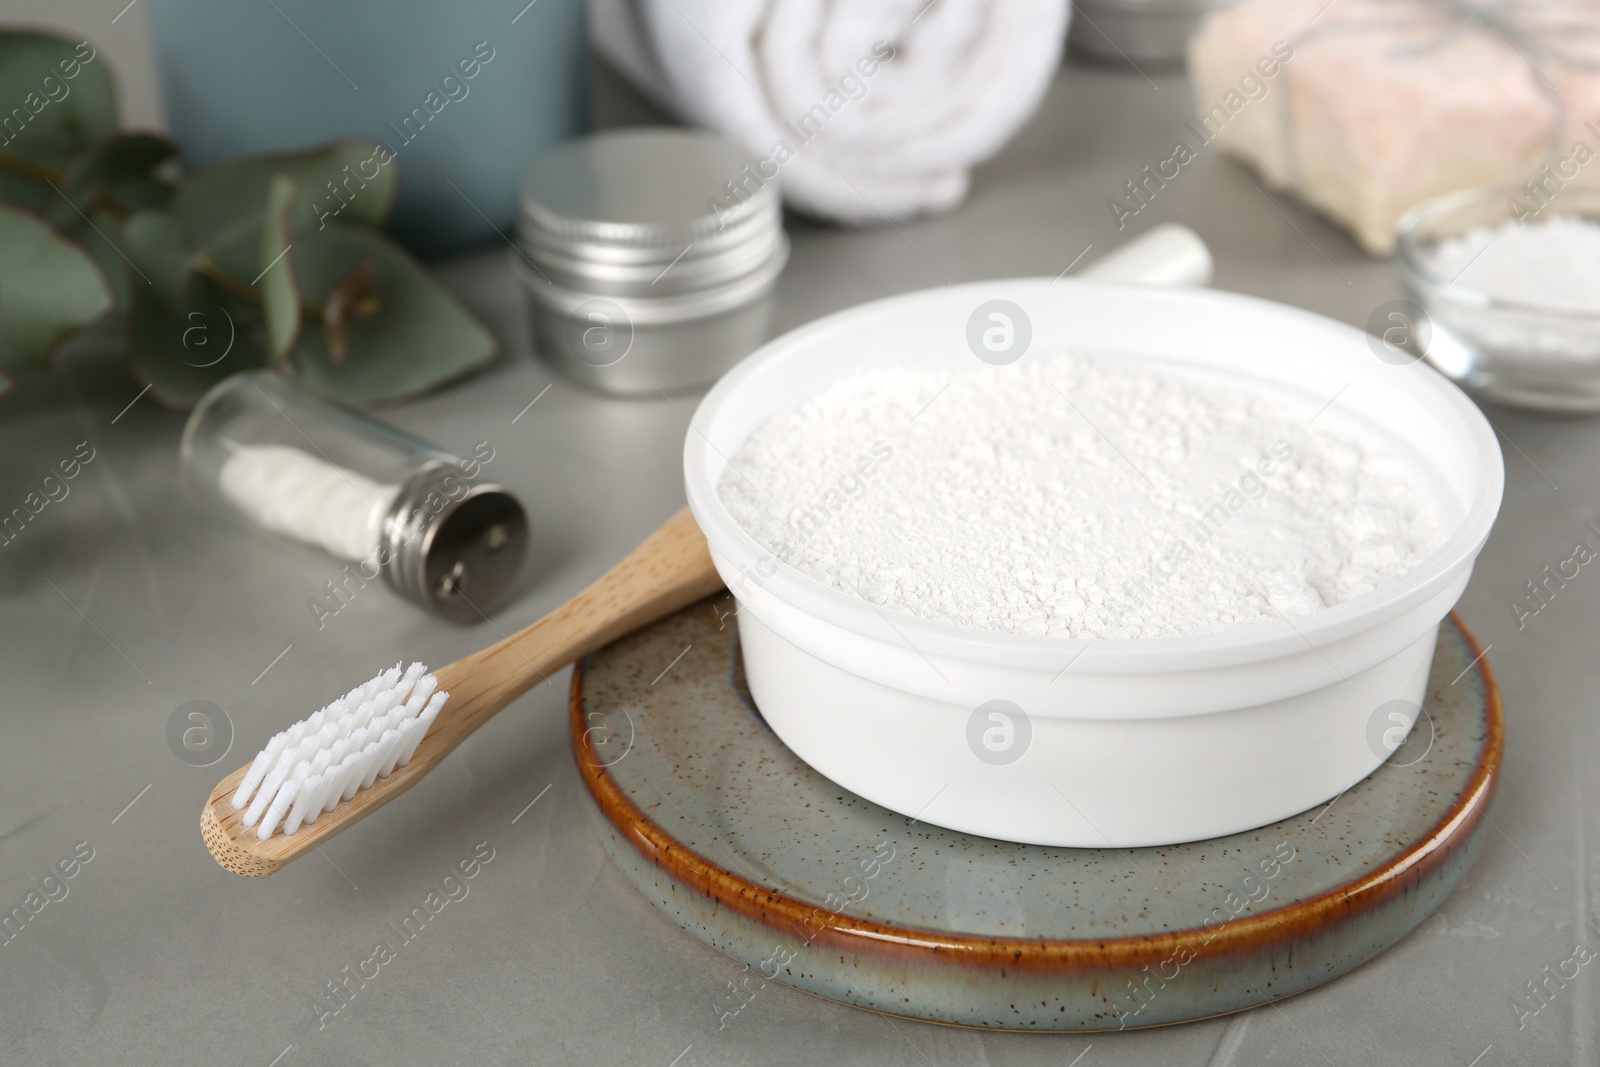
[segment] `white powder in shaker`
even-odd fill
[[[1495,228],[1477,227],[1460,236],[1441,242],[1431,253],[1429,266],[1437,275],[1502,300],[1559,311],[1600,313],[1600,223],[1581,217],[1556,215],[1546,220],[1519,225],[1515,220]]]
[[[398,485],[386,485],[296,448],[282,445],[247,445],[232,451],[222,466],[218,482],[225,497],[245,515],[271,531],[320,547],[340,560],[365,560],[378,553],[382,524],[399,491]]]
[[[1408,472],[1396,459],[1252,394],[1159,371],[1064,357],[958,377],[905,371],[876,372],[847,380],[791,411],[770,417],[738,449],[718,491],[735,519],[776,557],[836,589],[913,616],[1007,633],[1085,638],[1143,638],[1207,633],[1299,616],[1370,591],[1416,566],[1440,541],[1435,515]]]

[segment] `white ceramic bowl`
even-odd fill
[[[1374,770],[1398,743],[1393,712],[1412,722],[1422,699],[1439,622],[1458,600],[1498,510],[1503,484],[1502,458],[1491,426],[1461,392],[1424,363],[1397,366],[1375,357],[1365,332],[1294,308],[1214,291],[1027,279],[954,286],[870,303],[827,317],[766,344],[723,378],[699,406],[684,447],[688,501],[739,608],[738,621],[747,683],[767,723],[799,757],[843,787],[897,812],[961,831],[1042,845],[1131,847],[1204,839],[1262,826],[1327,801]],[[1439,514],[1445,541],[1419,568],[1377,591],[1293,620],[1202,636],[1135,640],[1069,640],[994,633],[883,611],[775,561],[729,514],[715,491],[727,463],[756,425],[855,373],[895,366],[955,372],[986,371],[967,346],[968,319],[979,305],[998,298],[1019,305],[1032,323],[1029,361],[1075,350],[1158,362],[1179,373],[1243,384],[1290,408],[1385,448],[1409,464]],[[994,719],[992,700],[1010,701]]]

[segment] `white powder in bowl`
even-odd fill
[[[1259,396],[1162,372],[1077,358],[1062,358],[956,377],[908,371],[875,372],[844,381],[793,410],[770,417],[744,442],[720,482],[719,495],[737,521],[772,555],[831,587],[913,616],[1006,633],[1084,638],[1140,638],[1202,634],[1300,616],[1366,593],[1413,568],[1441,542],[1435,515],[1406,468],[1393,458]]]

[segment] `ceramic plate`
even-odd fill
[[[1475,641],[1454,615],[1442,626],[1426,703],[1413,733],[1379,770],[1326,805],[1253,832],[1160,849],[1069,849],[1020,845],[943,830],[883,809],[840,788],[797,759],[765,725],[742,683],[730,597],[699,604],[591,655],[573,675],[570,732],[601,840],[613,861],[662,914],[702,942],[749,967],[717,1007],[726,1022],[767,982],[777,981],[850,1005],[931,1021],[1000,1029],[1074,1031],[1132,1028],[1202,1018],[1267,1003],[1341,976],[1398,941],[1443,903],[1474,858],[1501,764],[1503,726],[1493,677]]]

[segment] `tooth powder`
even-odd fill
[[[772,416],[751,434],[722,475],[718,493],[737,521],[773,556],[835,589],[916,617],[1004,633],[1071,638],[1147,638],[1204,634],[1302,616],[1374,590],[1417,566],[1441,541],[1437,518],[1407,469],[1390,454],[1252,393],[1160,371],[1080,358],[1058,358],[980,374],[876,372],[844,381],[792,411]]]

